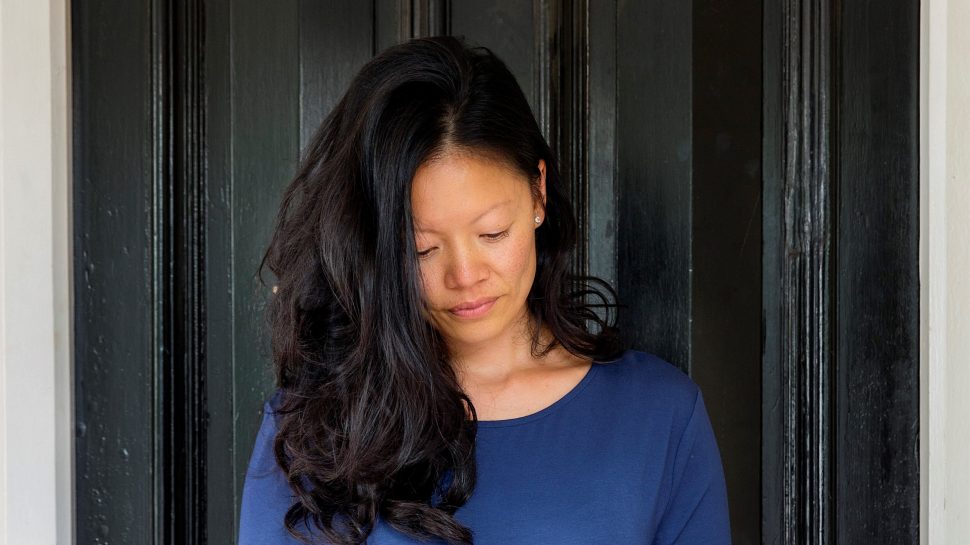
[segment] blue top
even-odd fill
[[[479,422],[476,442],[477,484],[469,501],[456,511],[455,517],[473,531],[475,545],[593,545],[730,544],[726,488],[718,449],[698,386],[676,367],[651,354],[630,350],[614,362],[594,362],[584,378],[564,396],[540,411],[518,418]],[[268,401],[244,485],[240,524],[239,545],[299,545],[283,528],[283,515],[294,500],[273,455],[272,444],[276,429]],[[416,545],[422,543],[400,534],[379,518],[367,542],[371,545]]]

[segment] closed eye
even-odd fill
[[[508,237],[511,230],[507,229],[501,232],[493,233],[489,233],[481,235],[491,242],[495,242]],[[433,247],[426,250],[417,252],[417,256],[420,258],[425,258],[432,252],[437,248]]]
[[[487,239],[491,241],[495,241],[503,239],[509,235],[509,230],[504,230],[504,231],[497,233],[486,234],[482,235]]]

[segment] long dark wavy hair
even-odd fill
[[[296,526],[313,524],[334,545],[364,543],[379,516],[399,532],[421,539],[439,537],[450,543],[473,544],[472,532],[456,520],[453,513],[469,499],[476,482],[474,450],[477,414],[454,374],[444,340],[423,315],[420,279],[410,208],[411,182],[419,164],[452,150],[476,152],[516,166],[537,192],[539,159],[546,161],[546,221],[536,230],[537,272],[527,303],[533,330],[532,353],[539,358],[559,344],[571,353],[601,361],[614,359],[622,352],[615,324],[615,292],[602,280],[570,274],[571,251],[576,243],[577,227],[553,157],[521,89],[504,63],[485,47],[470,47],[462,38],[436,37],[417,39],[386,49],[363,67],[307,145],[296,176],[285,191],[272,240],[262,262],[277,278],[269,316],[279,401],[275,456],[298,500],[286,512],[284,523],[293,536],[310,541]],[[550,344],[539,341],[543,324],[555,338]]]

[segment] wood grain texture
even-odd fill
[[[244,469],[236,465],[236,409],[233,385],[234,313],[234,295],[231,288],[233,274],[232,139],[231,67],[228,61],[231,53],[230,3],[211,1],[207,2],[205,43],[206,125],[206,167],[207,179],[205,228],[206,232],[206,264],[205,287],[207,361],[205,383],[207,420],[206,491],[209,500],[206,511],[206,524],[209,540],[214,543],[234,543],[238,522],[239,500],[241,496],[236,477]]]
[[[918,3],[909,1],[846,3],[795,0],[765,7],[765,232],[764,473],[764,542],[769,543],[915,543],[918,539],[918,391],[918,292]]]
[[[776,451],[764,451],[766,503],[765,542],[817,544],[830,543],[833,535],[832,438],[834,415],[832,403],[834,351],[833,260],[834,242],[832,210],[831,88],[832,36],[831,4],[826,1],[788,0],[765,21],[780,26],[777,33],[766,34],[766,62],[777,63],[766,75],[766,123],[773,129],[765,134],[779,140],[765,142],[766,171],[765,194],[766,234],[764,276],[772,279],[765,292],[766,313],[776,320],[766,324],[766,337],[770,338],[764,357],[766,395],[772,404],[764,406],[767,427],[764,432]]]
[[[72,2],[73,158],[74,308],[75,452],[76,536],[79,543],[136,542],[158,543],[156,512],[159,489],[156,478],[162,462],[154,442],[156,403],[156,362],[163,347],[156,333],[157,293],[154,268],[158,265],[157,200],[153,184],[156,161],[153,136],[153,68],[149,54],[152,42],[151,12],[147,2]]]
[[[692,154],[691,97],[691,4],[654,0],[646,2],[617,3],[617,96],[616,100],[617,236],[617,287],[623,307],[620,317],[626,338],[634,347],[652,352],[689,372],[691,357],[690,321],[691,305],[691,210]]]
[[[839,384],[835,397],[838,417],[834,437],[836,477],[836,543],[917,544],[919,519],[919,240],[919,1],[892,0],[839,3],[837,94],[833,98],[837,115],[838,188],[835,215],[838,224],[835,297],[838,303],[835,375]]]
[[[299,0],[288,0],[270,3],[246,0],[232,2],[230,8],[230,39],[232,44],[228,61],[230,68],[229,97],[232,110],[230,140],[232,159],[230,164],[231,258],[229,283],[223,288],[230,291],[233,316],[231,358],[220,363],[232,366],[233,421],[222,425],[233,425],[232,457],[236,492],[240,493],[263,405],[273,390],[272,361],[265,310],[272,283],[272,276],[266,276],[264,285],[257,277],[258,266],[269,241],[283,189],[295,172],[300,151],[299,22]]]

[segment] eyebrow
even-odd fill
[[[472,223],[476,223],[483,217],[498,208],[511,204],[512,200],[508,198],[508,200],[497,203],[486,210],[473,220]],[[414,229],[418,232],[431,233],[437,233],[437,231],[430,229],[424,229],[416,225]]]

